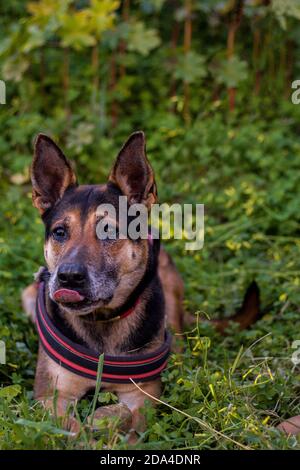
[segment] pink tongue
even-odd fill
[[[58,289],[54,294],[54,300],[62,302],[71,303],[79,302],[83,300],[84,296],[81,295],[76,291],[68,289]]]

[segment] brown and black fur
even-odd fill
[[[115,355],[129,355],[138,351],[146,353],[162,345],[167,313],[176,332],[181,332],[183,311],[182,307],[183,285],[174,265],[160,247],[159,239],[150,244],[147,240],[99,240],[96,235],[97,207],[101,204],[111,203],[118,210],[118,196],[127,195],[129,205],[135,202],[144,204],[149,211],[152,204],[157,201],[156,187],[153,172],[146,156],[144,137],[142,131],[132,135],[119,153],[106,185],[78,185],[72,167],[56,144],[48,136],[40,135],[37,139],[32,167],[33,203],[40,213],[45,226],[45,246],[44,250],[47,267],[41,275],[46,283],[46,305],[53,318],[68,335],[99,352]],[[63,416],[69,404],[79,399],[95,385],[94,381],[79,377],[60,367],[49,358],[40,346],[34,389],[36,398],[53,410],[53,396],[57,394],[55,414]],[[88,280],[83,286],[79,285],[75,287],[86,299],[78,305],[59,304],[53,300],[53,292],[60,287],[59,269],[66,266],[79,265],[85,269]],[[130,411],[130,425],[135,429],[143,429],[143,420],[139,413],[146,396],[134,385],[103,384],[103,388],[114,391],[124,405],[124,412],[127,418]],[[33,284],[23,292],[23,305],[28,314],[34,317],[34,305],[37,287]],[[142,384],[142,388],[156,398],[160,396],[160,379]],[[133,306],[138,297],[139,302],[130,316],[120,320],[104,322]],[[71,416],[65,424],[74,431],[79,430],[79,423]],[[171,281],[173,285],[164,293],[158,272],[164,274],[164,283]],[[106,416],[106,408],[97,410],[96,417]],[[61,227],[65,234],[63,238],[56,236],[61,233]]]
[[[183,326],[183,283],[171,259],[161,247],[159,240],[154,240],[152,244],[142,239],[99,240],[95,229],[99,216],[96,209],[100,204],[110,203],[119,211],[118,196],[126,195],[128,204],[141,203],[150,211],[152,203],[158,202],[154,174],[146,155],[144,133],[138,132],[130,137],[121,150],[105,185],[78,185],[72,167],[62,152],[49,137],[41,135],[37,138],[32,168],[33,204],[39,211],[45,226],[45,242],[44,251],[47,268],[40,275],[46,283],[46,305],[53,318],[68,335],[100,353],[125,356],[138,351],[145,353],[157,349],[164,340],[164,330],[167,323],[177,333],[181,333]],[[95,381],[78,376],[59,366],[46,355],[40,345],[34,388],[35,397],[59,416],[65,416],[68,405],[77,401],[95,386]],[[104,383],[103,388],[117,393],[121,405],[98,408],[96,418],[116,413],[125,419],[127,425],[135,430],[143,429],[145,425],[139,411],[147,397],[134,384],[122,385]],[[76,290],[85,297],[83,301],[72,305],[54,301],[53,292],[66,282],[66,273],[68,282],[74,282]],[[252,288],[245,300],[242,311],[236,319],[244,327],[247,317],[258,315],[258,292]],[[37,284],[31,284],[22,294],[24,310],[33,318],[37,291]],[[155,398],[159,398],[161,391],[160,379],[141,384],[142,389]],[[134,312],[127,317],[117,321],[107,321],[134,305]],[[79,424],[74,417],[67,417],[65,425],[75,432],[79,430]],[[228,321],[216,325],[222,331],[227,327]],[[136,298],[140,299],[136,306]]]

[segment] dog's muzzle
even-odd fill
[[[45,283],[40,281],[36,307],[36,323],[39,336],[42,345],[47,355],[62,367],[80,376],[95,380],[96,382],[99,360],[99,354],[92,350],[74,342],[61,332],[48,314],[45,303]],[[171,340],[171,335],[166,330],[164,343],[157,349],[151,353],[125,356],[111,356],[104,354],[104,361],[101,379],[104,382],[117,383],[122,384],[134,381],[141,382],[151,381],[159,377],[166,366],[170,352]],[[120,320],[134,311],[134,307],[123,315],[119,316],[114,320]]]

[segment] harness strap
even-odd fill
[[[36,309],[36,320],[37,328],[40,340],[43,347],[48,356],[63,367],[80,376],[96,380],[99,357],[99,354],[92,350],[74,342],[65,336],[56,326],[46,310],[45,299],[45,285],[42,281],[39,286]],[[104,360],[102,378],[102,382],[119,383],[131,383],[131,379],[140,382],[145,382],[158,378],[166,366],[170,352],[171,340],[171,336],[166,330],[164,344],[155,351],[147,354],[131,355],[126,357],[122,356],[116,356],[104,355]]]

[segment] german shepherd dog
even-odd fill
[[[45,284],[45,303],[50,316],[79,341],[98,353],[128,357],[135,352],[150,353],[163,345],[166,322],[175,333],[182,333],[184,319],[183,302],[183,283],[171,259],[156,240],[151,244],[146,239],[130,240],[132,239],[100,240],[95,233],[99,215],[96,210],[100,204],[112,204],[118,213],[119,207],[119,196],[126,196],[129,206],[134,203],[141,203],[150,211],[152,205],[158,201],[154,174],[146,155],[144,132],[136,132],[130,136],[118,155],[106,184],[92,185],[79,185],[71,165],[57,145],[48,136],[40,134],[35,142],[35,152],[31,170],[33,204],[39,211],[45,226],[45,237],[44,254],[47,266],[41,276]],[[95,380],[77,375],[63,367],[49,357],[40,344],[34,389],[35,398],[40,401],[57,416],[64,417],[64,426],[77,433],[81,426],[75,417],[65,415],[69,405],[74,403],[95,387]],[[140,411],[147,396],[134,384],[103,383],[102,388],[117,394],[120,404],[98,408],[94,417],[99,418],[114,414],[125,420],[130,429],[137,431],[145,429],[144,419]],[[252,285],[245,298],[242,309],[233,319],[245,327],[252,323],[259,311],[259,296],[256,286]],[[24,289],[22,298],[25,311],[34,319],[37,293],[37,282]],[[142,384],[142,389],[154,398],[159,398],[161,393],[161,381],[159,377]],[[118,320],[119,313],[130,306],[132,314]],[[215,323],[222,332],[228,324],[228,320]],[[137,294],[140,300],[136,304]]]

